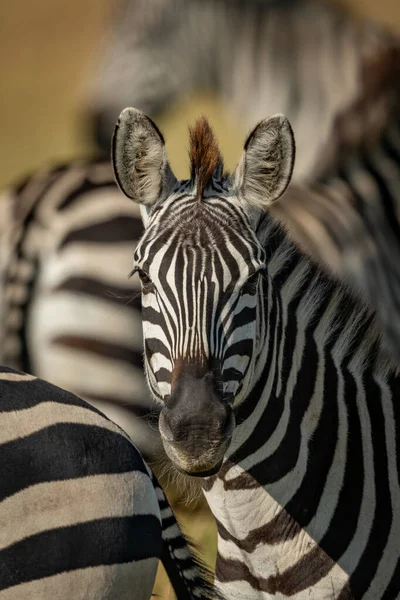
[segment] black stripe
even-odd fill
[[[138,515],[129,517],[101,519],[68,527],[59,528],[26,538],[0,551],[0,589],[5,589],[18,584],[47,577],[71,570],[106,565],[121,564],[160,556],[162,551],[161,540],[161,525],[154,515]]]
[[[13,368],[4,365],[0,365],[0,373],[9,373],[21,375],[25,375],[26,374],[22,371],[17,370]]]
[[[108,188],[114,193],[117,188],[114,182],[110,172],[110,179],[109,181],[94,183],[87,179],[79,186],[72,190],[58,206],[58,211],[61,212],[66,209],[70,209],[75,202],[82,202],[82,195],[95,191]]]
[[[397,561],[395,570],[387,588],[384,593],[381,600],[392,600],[396,599],[400,597],[400,557]]]
[[[297,462],[301,439],[301,424],[313,393],[319,357],[313,335],[316,322],[306,331],[307,345],[307,353],[303,353],[302,363],[292,395],[289,420],[282,443],[267,459],[248,469],[248,473],[262,485],[277,481],[291,470]],[[292,320],[291,327],[296,327],[295,318],[295,310],[291,304],[288,308],[289,324]],[[253,437],[258,438],[258,448],[261,441],[265,442],[267,438],[263,437],[260,430],[258,435]],[[286,332],[288,343],[297,338]],[[279,402],[284,405],[284,398],[286,394],[282,393]]]
[[[70,243],[81,242],[99,244],[111,244],[123,242],[135,242],[143,235],[143,225],[140,217],[136,217],[125,215],[118,215],[99,222],[84,226],[79,229],[74,229],[68,232],[63,238],[58,246],[58,250],[62,249]]]
[[[0,412],[18,411],[35,406],[41,402],[50,401],[56,403],[80,406],[102,415],[102,413],[75,395],[45,381],[38,379],[27,381],[8,381],[0,379]],[[2,372],[18,373],[20,372],[2,366]]]
[[[375,574],[384,551],[392,524],[393,512],[389,482],[388,464],[385,429],[384,416],[382,405],[382,394],[376,383],[371,376],[371,371],[364,377],[363,386],[367,393],[366,410],[368,410],[371,426],[371,439],[369,443],[373,448],[373,457],[374,479],[376,503],[373,521],[367,545],[361,558],[350,579],[351,588],[355,598],[363,598]],[[354,500],[349,496],[352,502]]]
[[[122,345],[109,342],[102,341],[98,339],[75,335],[60,335],[52,339],[52,344],[73,349],[90,353],[97,356],[105,357],[110,360],[124,361],[138,368],[143,368],[143,363],[142,352]]]
[[[327,347],[325,355],[324,391],[323,404],[317,426],[309,442],[307,465],[307,469],[299,487],[285,507],[287,511],[302,528],[306,527],[317,512],[320,500],[326,484],[326,479],[333,461],[337,442],[338,422],[337,381],[337,373]],[[295,392],[293,396],[295,405],[298,399]],[[308,353],[305,359],[307,363],[309,359]],[[288,430],[288,439],[290,439],[290,434]],[[325,449],[322,453],[319,448]]]
[[[139,418],[148,420],[147,419],[151,418],[152,423],[154,418],[158,419],[158,414],[161,410],[160,405],[156,404],[151,398],[150,393],[145,396],[139,397],[141,399],[129,397],[125,399],[118,398],[111,396],[99,394],[94,394],[83,389],[78,392],[90,402],[97,401],[119,406]],[[142,376],[144,377],[144,372]]]
[[[68,423],[61,423],[42,429],[34,434],[5,443],[1,445],[0,480],[0,501],[13,494],[31,485],[46,482],[64,480],[92,475],[130,472],[136,470],[147,474],[142,458],[134,446],[121,434],[91,425]]]
[[[234,381],[239,382],[241,381],[243,377],[243,373],[232,366],[231,368],[225,369],[223,372],[223,378],[224,382],[230,381]]]
[[[103,299],[116,304],[125,306],[141,312],[141,294],[139,290],[136,292],[130,287],[113,286],[92,278],[88,277],[72,276],[61,283],[52,289],[52,293],[65,292],[63,291],[78,293]]]
[[[243,340],[234,342],[234,343],[229,345],[224,355],[224,361],[231,357],[239,355],[245,355],[249,357],[252,355],[253,348],[254,342],[250,339],[245,339]],[[225,377],[226,369],[224,372],[224,379],[229,380],[229,377]],[[223,332],[223,328],[220,328],[220,331]]]
[[[346,401],[348,426],[346,456],[341,457],[345,464],[343,481],[333,516],[326,533],[320,541],[320,545],[334,561],[338,561],[350,543],[356,530],[363,493],[364,478],[363,457],[360,416],[356,400],[357,391],[353,376],[346,369],[345,365],[341,365],[344,371],[345,383],[344,393]],[[325,432],[328,441],[332,435],[337,436],[338,428],[337,419],[330,425],[325,422]],[[325,452],[325,444],[321,439],[319,448],[323,448],[322,456]]]
[[[269,327],[269,336],[267,340],[268,345],[267,360],[260,378],[249,395],[238,408],[236,417],[238,425],[245,421],[252,413],[255,407],[254,398],[260,398],[268,379],[275,350],[274,344],[275,326],[273,331]],[[274,324],[276,323],[278,306],[276,299],[273,295],[269,314],[265,316],[266,321],[265,326],[267,327],[268,320]],[[275,410],[271,411],[273,415],[276,415],[276,411],[281,412],[282,406],[278,399],[271,395],[268,404],[275,403]],[[268,299],[268,281],[266,278],[263,282],[262,294]],[[281,338],[282,331],[282,324],[279,320],[276,332],[278,343]],[[271,430],[264,430],[265,439],[267,439],[276,426],[273,426]],[[244,447],[237,456],[237,459],[240,460],[240,456],[246,457],[246,450]],[[276,417],[279,421],[280,414]],[[261,418],[263,419],[264,415]]]
[[[29,176],[23,176],[18,182],[14,184],[13,189],[15,196],[19,196],[20,195],[24,192],[28,185],[32,180],[32,175],[27,175]]]

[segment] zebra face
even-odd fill
[[[265,252],[256,235],[262,209],[286,189],[292,171],[294,146],[290,126],[284,117],[280,116],[261,122],[247,140],[243,159],[232,176],[222,176],[222,160],[207,120],[200,120],[191,132],[191,180],[179,183],[173,175],[167,160],[163,138],[153,122],[139,111],[127,108],[122,114],[116,128],[113,144],[114,169],[118,183],[126,195],[141,203],[145,232],[135,251],[134,263],[142,282],[143,329],[147,380],[153,396],[163,405],[159,425],[165,449],[177,469],[191,475],[206,476],[218,471],[228,447],[235,427],[235,408],[251,392],[259,350],[260,310],[268,281]]]
[[[196,199],[185,194],[166,202],[157,216],[150,224],[134,255],[134,261],[142,280],[142,306],[146,372],[149,385],[153,394],[165,407],[161,414],[160,429],[166,443],[173,441],[186,448],[189,456],[210,454],[205,463],[213,463],[212,450],[215,446],[219,456],[226,447],[234,426],[232,406],[248,389],[253,369],[257,314],[257,295],[260,279],[265,267],[263,252],[257,243],[248,223],[243,219],[240,227],[234,228],[235,211],[231,210],[229,236],[226,223],[229,212],[226,198],[211,198],[198,209]],[[196,435],[190,435],[191,423],[195,423]],[[233,252],[234,247],[240,248],[241,252]],[[174,444],[169,453],[172,459]],[[179,211],[178,223],[174,216]]]

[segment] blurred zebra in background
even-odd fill
[[[191,552],[187,541],[181,532],[159,484],[131,441],[121,429],[81,399],[36,377],[0,366],[0,442],[1,460],[0,585],[0,597],[5,600],[54,600],[89,599],[96,600],[148,600],[152,592],[159,560],[163,562],[179,600],[214,599],[220,598],[210,583],[209,573]]]
[[[133,106],[154,117],[174,101],[199,90],[213,91],[226,110],[231,110],[245,128],[254,125],[267,114],[284,113],[291,120],[297,142],[296,180],[311,179],[332,164],[331,143],[338,115],[354,102],[364,82],[370,59],[394,40],[392,36],[377,25],[354,19],[337,7],[313,0],[299,0],[272,2],[259,0],[152,0],[125,0],[113,29],[106,41],[96,74],[87,93],[87,105],[94,123],[98,143],[108,155],[113,128],[120,111],[127,106]]]
[[[140,308],[140,286],[136,277],[128,279],[133,248],[142,231],[142,224],[137,207],[127,201],[116,188],[109,161],[95,160],[68,164],[56,169],[36,173],[16,187],[5,192],[0,204],[8,214],[3,216],[1,310],[1,359],[5,364],[36,374],[86,399],[124,427],[147,458],[154,457],[158,439],[155,429],[144,425],[143,418],[151,412],[151,402],[142,371],[142,338]]]
[[[366,81],[356,101],[338,117],[335,133],[331,140],[331,152],[335,159],[330,168],[309,185],[290,186],[282,202],[272,207],[272,213],[287,226],[293,238],[312,256],[364,297],[377,315],[386,348],[400,365],[400,117],[400,44],[396,43],[377,55],[366,76]],[[382,116],[376,121],[375,116],[380,112]],[[359,141],[354,143],[354,131]]]
[[[393,310],[397,307],[397,291],[392,282],[397,279],[397,163],[391,159],[389,178],[386,160],[380,160],[379,173],[361,160],[366,148],[375,162],[397,109],[398,93],[396,86],[397,45],[394,39],[379,28],[350,20],[338,11],[303,0],[283,6],[205,0],[201,6],[193,0],[182,13],[182,21],[173,18],[179,4],[157,1],[158,11],[140,12],[144,5],[137,3],[137,21],[122,20],[116,31],[120,42],[110,46],[109,67],[103,74],[104,93],[97,88],[99,124],[107,121],[104,116],[118,110],[110,94],[126,91],[126,102],[150,103],[150,92],[159,109],[172,97],[185,89],[185,77],[171,95],[168,87],[185,72],[176,61],[197,59],[205,67],[188,71],[200,77],[192,86],[202,83],[200,75],[220,63],[226,66],[220,77],[236,73],[228,88],[248,100],[250,83],[241,85],[239,59],[251,62],[254,85],[248,119],[285,109],[293,122],[299,145],[298,164],[306,157],[298,179],[317,171],[324,182],[309,189],[293,186],[275,210],[306,249],[364,292],[388,329],[387,342],[400,348]],[[61,168],[37,173],[6,193],[7,200],[2,201],[1,265],[3,281],[1,288],[1,326],[3,363],[33,372],[89,400],[124,427],[148,458],[155,458],[159,443],[155,424],[149,428],[145,416],[158,413],[148,394],[142,372],[142,342],[138,280],[128,280],[132,251],[143,228],[136,208],[117,192],[108,159],[103,161],[74,162]],[[214,49],[205,63],[196,51],[195,17],[201,9],[203,17],[196,28],[204,33],[204,53],[209,40]],[[173,35],[174,28],[194,34],[186,54],[179,36]],[[118,67],[118,57],[124,56],[134,75]],[[359,188],[360,175],[377,184]],[[353,189],[342,176],[344,172],[359,183]],[[382,292],[378,297],[374,272],[379,272]],[[132,54],[122,52],[125,43],[130,48],[129,31],[132,35]],[[245,26],[241,37],[237,34],[241,14]],[[153,36],[159,31],[166,33],[153,45]],[[232,68],[222,61],[223,57],[232,56]],[[214,48],[224,40],[225,54]],[[160,58],[160,72],[150,66]],[[315,165],[316,157],[322,158],[324,169]],[[327,139],[318,137],[325,128]],[[222,23],[222,10],[229,19]],[[108,111],[105,95],[113,108]],[[384,190],[380,180],[389,181]],[[254,34],[249,41],[244,31]]]

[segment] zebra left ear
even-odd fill
[[[276,115],[260,122],[247,138],[241,160],[234,174],[234,185],[239,188],[248,204],[263,210],[267,208],[283,194],[290,182],[293,170],[295,155],[295,145],[293,131],[287,118],[283,115]]]
[[[165,144],[162,134],[152,120],[139,110],[132,108],[126,108],[121,114],[115,127],[112,146],[112,160],[116,181],[125,195],[149,209],[165,198],[176,181],[169,164],[166,154]]]

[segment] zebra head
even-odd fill
[[[163,137],[153,122],[140,111],[130,108],[123,111],[116,126],[113,143],[113,162],[116,179],[123,192],[130,198],[140,203],[145,231],[135,251],[134,264],[142,282],[143,323],[146,373],[151,393],[163,405],[159,425],[165,449],[177,469],[191,475],[204,476],[218,471],[235,427],[235,409],[251,390],[261,342],[260,329],[263,288],[259,283],[267,276],[265,251],[257,236],[262,212],[285,191],[291,177],[294,159],[294,142],[291,128],[286,118],[280,115],[262,121],[248,137],[240,163],[232,175],[224,175],[222,159],[207,119],[200,119],[190,133],[191,179],[177,182],[168,163]]]

